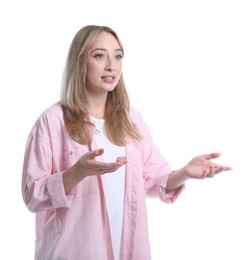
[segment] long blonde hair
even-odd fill
[[[115,31],[108,27],[104,26],[88,25],[79,30],[73,39],[69,50],[65,66],[61,91],[61,103],[63,111],[65,124],[68,131],[73,140],[81,144],[87,144],[91,141],[93,133],[93,126],[90,121],[87,109],[87,102],[85,93],[87,66],[86,66],[90,48],[93,43],[100,32],[104,31],[113,35],[117,40],[124,54],[124,49],[118,36]],[[129,111],[130,107],[129,100],[122,73],[117,85],[113,91],[108,92],[105,110],[105,132],[110,141],[115,144],[121,146],[126,144],[126,136],[129,136],[133,138],[140,139],[141,135],[135,125],[130,118]]]

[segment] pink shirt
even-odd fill
[[[35,260],[113,260],[112,246],[102,180],[101,176],[88,176],[70,192],[65,195],[62,179],[62,173],[76,162],[85,153],[89,150],[87,146],[78,144],[72,140],[65,128],[62,111],[60,103],[56,103],[46,110],[39,118],[32,129],[28,139],[25,154],[23,170],[22,191],[24,201],[29,210],[36,213],[36,233]],[[128,161],[126,168],[126,181],[123,228],[121,247],[121,260],[150,260],[151,256],[148,233],[146,204],[145,200],[146,196],[153,197],[158,197],[164,202],[170,203],[174,201],[184,187],[182,187],[166,195],[165,189],[168,177],[171,171],[170,166],[153,143],[149,130],[138,112],[132,108],[130,115],[145,137],[140,141],[128,138],[126,146],[126,154]],[[98,148],[94,142],[90,145],[93,150]],[[103,157],[98,157],[101,161]]]

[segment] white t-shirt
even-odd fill
[[[122,230],[123,220],[124,203],[125,181],[125,166],[122,166],[115,172],[102,175],[102,180],[104,184],[104,189],[108,214],[110,225],[111,237],[113,246],[114,258],[115,260],[119,259]],[[104,133],[103,129],[104,123],[104,119],[98,119],[91,117],[91,121],[95,124],[97,130],[94,135],[94,140],[96,141],[100,148],[104,148],[104,154],[103,154],[105,162],[112,162],[116,161],[117,157],[121,156],[125,156],[125,146],[118,146],[111,143]]]

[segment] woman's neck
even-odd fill
[[[103,98],[94,97],[96,98],[88,98],[88,103],[87,107],[89,115],[96,118],[101,119],[103,119],[105,114],[105,110],[106,98],[102,97]]]

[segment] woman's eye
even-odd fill
[[[118,60],[122,60],[123,59],[123,55],[116,55],[116,59]]]
[[[94,57],[98,59],[102,59],[106,57],[102,54],[95,54]]]

